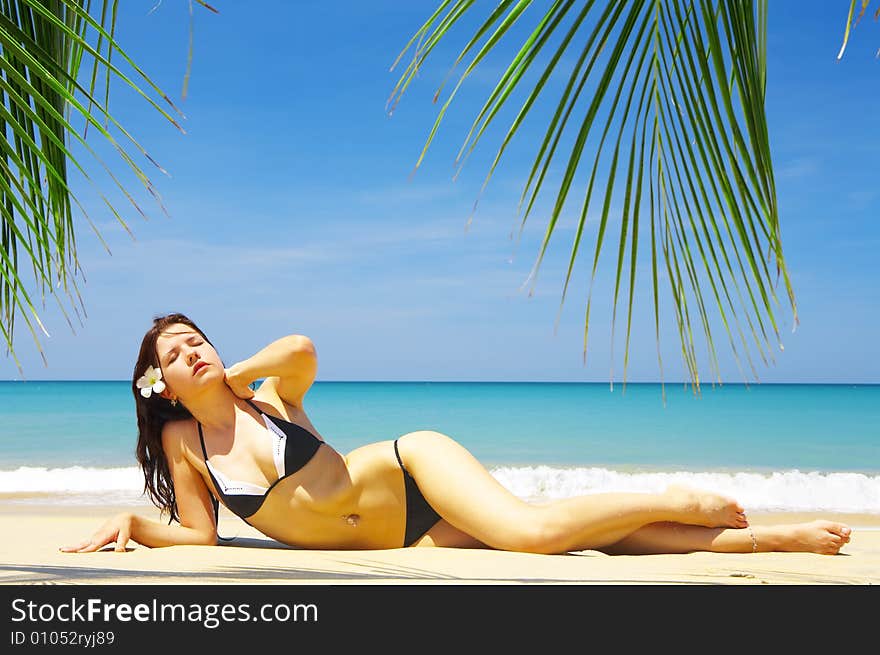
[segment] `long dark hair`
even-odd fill
[[[149,398],[143,397],[135,383],[144,373],[148,366],[159,367],[156,345],[158,336],[170,326],[176,324],[185,324],[194,329],[208,343],[213,345],[201,329],[183,313],[171,313],[153,318],[153,325],[146,333],[143,338],[132,378],[132,391],[134,396],[137,417],[138,433],[136,448],[136,456],[145,478],[144,492],[160,510],[160,516],[169,512],[169,524],[173,521],[180,522],[173,483],[161,441],[162,427],[169,421],[191,418],[191,413],[179,402],[175,405],[155,392]],[[212,497],[217,513],[216,499]]]

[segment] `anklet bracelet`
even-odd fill
[[[752,542],[752,546],[753,546],[752,552],[755,553],[757,552],[757,541],[754,533],[751,526],[749,525],[748,527],[750,534]]]

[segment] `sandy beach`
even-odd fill
[[[23,504],[0,499],[0,533],[5,536],[0,552],[0,584],[333,584],[446,584],[623,584],[740,585],[763,584],[832,585],[845,584],[868,585],[880,583],[880,516],[871,514],[750,514],[752,524],[788,523],[821,518],[843,521],[854,528],[852,540],[835,556],[801,553],[724,554],[703,552],[669,555],[610,556],[592,549],[557,556],[486,550],[427,548],[357,551],[299,550],[271,540],[224,510],[220,514],[220,535],[235,538],[218,546],[181,546],[149,548],[130,541],[127,553],[113,552],[112,545],[93,553],[63,553],[57,549],[90,536],[105,519],[120,511],[131,511],[158,521],[159,511],[151,506],[102,506]]]

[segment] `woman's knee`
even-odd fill
[[[550,512],[545,511],[544,507],[530,506],[522,519],[499,537],[496,548],[513,551],[540,554],[556,554],[565,552],[566,536]]]

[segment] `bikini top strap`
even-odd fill
[[[214,513],[215,521],[215,528],[219,528],[219,501],[211,489],[209,489],[210,497]],[[207,466],[207,457],[202,430],[201,424],[197,422],[204,459]],[[217,539],[224,541],[233,541],[235,538],[227,538],[219,535],[219,530],[217,530]],[[208,468],[209,474],[214,481],[213,472]],[[215,480],[215,487],[217,484]]]
[[[259,413],[262,414],[264,413],[262,409],[261,409],[253,403],[251,399],[245,399],[247,403]]]
[[[202,427],[200,423],[201,422],[197,422],[200,440],[203,456],[206,463],[208,459],[202,431]]]

